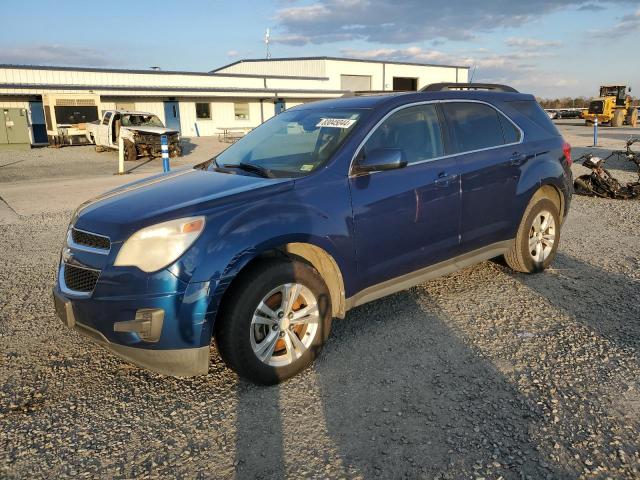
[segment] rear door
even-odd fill
[[[452,141],[452,147],[458,158],[461,178],[460,248],[463,253],[494,243],[508,239],[511,231],[512,204],[516,191],[522,165],[530,159],[529,155],[523,148],[521,131],[513,122],[491,105],[481,102],[457,101],[443,103],[442,106]]]
[[[355,226],[357,265],[361,289],[406,274],[455,255],[458,247],[458,230],[460,207],[459,179],[456,158],[445,157],[443,135],[437,106],[433,104],[422,104],[404,108],[392,114],[372,132],[355,159],[356,163],[364,155],[379,148],[398,148],[403,150],[409,165],[405,168],[349,177]]]

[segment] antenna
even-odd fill
[[[267,27],[264,40],[266,47],[266,58],[269,59],[271,58],[270,45],[270,29],[268,28]]]
[[[473,66],[473,70],[471,74],[471,78],[469,79],[469,83],[473,83],[473,81],[477,68],[477,64]]]

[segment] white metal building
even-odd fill
[[[57,127],[46,124],[49,117],[43,105],[43,96],[56,97],[59,104],[67,106],[95,104],[98,116],[104,110],[117,108],[155,113],[168,126],[179,129],[183,136],[209,136],[229,128],[252,128],[284,109],[309,101],[341,96],[350,91],[363,90],[417,90],[432,82],[468,82],[468,67],[360,60],[326,57],[289,58],[242,60],[209,72],[193,72],[9,65],[0,65],[0,108],[6,112],[13,108],[14,115],[26,115],[31,144],[46,143],[46,131]],[[4,139],[0,129],[0,145]]]

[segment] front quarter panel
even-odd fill
[[[296,180],[294,188],[247,204],[239,205],[229,210],[218,211],[207,217],[207,225],[205,233],[181,259],[168,269],[178,277],[189,282],[208,282],[212,283],[211,296],[215,304],[236,274],[250,261],[263,252],[294,242],[307,243],[320,247],[333,257],[341,271],[348,291],[348,280],[355,277],[355,256],[353,252],[351,216],[351,207],[346,178],[335,177],[330,171],[326,170],[313,175]]]

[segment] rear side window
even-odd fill
[[[381,148],[398,148],[403,150],[409,164],[443,156],[444,152],[441,131],[435,105],[429,104],[405,108],[393,114],[378,127],[366,142],[363,149],[364,155]]]
[[[455,152],[460,153],[498,146],[505,144],[505,140],[499,114],[495,109],[482,103],[460,102],[442,104],[449,127],[452,134]]]
[[[507,119],[504,115],[498,114],[503,132],[504,140],[506,144],[516,143],[520,141],[521,137],[520,131],[516,128],[512,122]]]
[[[560,134],[556,127],[542,108],[535,100],[524,100],[522,101],[516,101],[508,102],[508,105],[514,108],[529,119],[552,135],[559,136]]]

